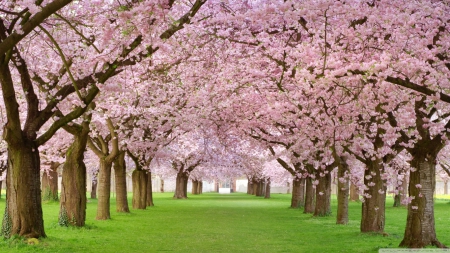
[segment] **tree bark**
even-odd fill
[[[347,173],[349,169],[345,158],[341,157],[339,159],[337,176],[338,178],[337,183],[338,189],[337,196],[338,202],[336,222],[338,224],[348,224],[348,215],[349,193],[349,180],[347,176]]]
[[[39,152],[34,141],[29,142],[25,141],[21,143],[8,144],[8,167],[6,179],[7,190],[6,195],[6,206],[3,220],[1,233],[4,237],[8,238],[13,235],[19,235],[28,238],[33,238],[46,237],[43,220],[41,200],[40,165],[40,161]]]
[[[265,189],[265,194],[264,198],[267,199],[271,198],[270,197],[270,187],[271,189],[270,184],[271,184],[270,182],[270,178],[268,178],[267,181]]]
[[[137,209],[146,209],[147,199],[147,189],[148,177],[146,171],[145,171],[141,169],[137,169],[133,171],[132,176],[133,191],[132,204],[132,208]]]
[[[351,183],[350,186],[350,201],[354,201],[358,202],[359,200],[358,188],[357,187],[355,184]]]
[[[198,193],[198,187],[199,181],[192,179],[192,194],[197,195]]]
[[[305,204],[305,185],[306,179],[304,178],[294,178],[292,182],[293,187],[291,201],[291,208],[303,208]]]
[[[161,179],[161,183],[160,190],[161,193],[164,193],[164,181],[165,180]]]
[[[444,195],[448,195],[448,180],[444,180]],[[0,183],[0,187],[1,189],[1,185]]]
[[[253,185],[253,181],[252,179],[248,179],[247,190],[247,194],[252,195],[253,195],[253,187],[254,189]]]
[[[404,237],[399,247],[420,248],[430,245],[436,246],[441,248],[445,246],[437,240],[436,236],[434,214],[434,201],[433,196],[435,189],[435,165],[437,155],[428,155],[424,152],[418,152],[412,158],[411,167],[416,169],[410,172],[409,185],[409,196],[414,197],[408,207],[407,223],[406,225]]]
[[[50,165],[50,169],[42,174],[42,198],[45,202],[45,200],[49,200],[58,201],[58,174],[57,170],[60,165],[60,163],[52,161]]]
[[[373,161],[368,159],[366,163],[367,168],[366,168],[364,176],[364,183],[367,188],[364,191],[364,201],[362,205],[362,214],[360,228],[361,232],[376,232],[381,233],[384,231],[385,221],[385,208],[386,190],[385,181],[381,179],[382,168],[381,161],[377,159]]]
[[[147,195],[147,199],[146,203],[147,207],[151,207],[154,206],[153,197],[152,180],[152,175],[150,171],[148,171],[147,174],[147,192],[146,190]]]
[[[89,122],[84,122],[82,123],[80,128],[78,128],[76,133],[72,134],[74,137],[74,141],[68,149],[66,153],[66,160],[63,166],[62,176],[59,221],[59,225],[66,226],[71,225],[81,227],[85,225],[86,215],[86,201],[87,203],[86,194],[86,167],[84,161],[84,153],[86,148],[89,131]]]
[[[305,197],[305,202],[304,213],[314,213],[315,207],[315,190],[312,183],[312,178],[310,177],[308,177],[304,180],[306,180]]]
[[[96,219],[99,220],[105,220],[110,219],[110,203],[111,181],[111,174],[112,162],[105,161],[107,160],[103,158],[100,161],[100,166],[98,174],[98,184],[97,188],[98,192],[98,203]]]
[[[90,198],[92,199],[96,199],[97,197],[97,179],[93,179],[91,183],[91,189]]]
[[[116,185],[115,183],[116,193],[116,210],[117,212],[121,212],[130,213],[129,209],[127,197],[126,175],[125,152],[123,151],[119,153],[119,154],[116,158],[113,163]]]
[[[394,200],[393,207],[400,207],[401,205],[401,195],[400,193],[398,194],[394,194]]]
[[[182,171],[177,173],[176,182],[176,187],[175,192],[173,198],[176,199],[187,199],[187,188],[188,176],[186,172]]]
[[[332,179],[331,177],[331,173],[323,173],[323,176],[318,175],[322,172],[318,171],[315,173],[317,174],[316,179],[320,180],[319,181],[318,185],[316,187],[316,204],[314,214],[314,216],[327,216],[331,215],[331,183]]]
[[[201,194],[203,193],[203,181],[201,180],[199,180],[198,187],[198,193]]]

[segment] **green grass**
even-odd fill
[[[39,245],[28,245],[19,239],[0,240],[0,252],[377,252],[379,248],[390,247],[397,247],[403,236],[406,219],[406,208],[392,208],[392,200],[388,200],[386,214],[386,236],[375,234],[360,234],[359,229],[361,203],[350,203],[350,221],[348,225],[335,225],[336,199],[332,200],[333,216],[329,217],[314,218],[297,210],[288,208],[290,201],[290,195],[282,194],[273,194],[271,199],[264,199],[237,193],[226,195],[220,195],[216,193],[207,193],[184,200],[172,200],[172,193],[154,193],[155,206],[144,210],[134,210],[129,214],[116,213],[113,199],[112,204],[112,219],[107,221],[95,221],[96,201],[88,202],[86,228],[60,228],[57,223],[59,204],[55,202],[44,203],[43,207],[46,233],[48,237],[40,240]],[[443,244],[450,245],[450,216],[448,212],[450,208],[448,201],[438,200],[435,206],[437,236]],[[5,200],[3,195],[0,201],[0,211],[4,210]]]

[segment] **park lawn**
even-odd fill
[[[55,202],[43,203],[43,209],[47,238],[41,239],[39,245],[28,245],[17,239],[0,240],[0,252],[377,252],[379,248],[397,247],[402,238],[406,221],[406,208],[393,208],[391,198],[387,202],[385,235],[375,234],[360,234],[359,229],[359,222],[361,214],[361,203],[350,203],[350,221],[348,225],[335,225],[336,199],[332,200],[333,216],[316,218],[299,210],[287,208],[290,204],[290,194],[272,194],[271,200],[239,193],[224,195],[213,193],[206,193],[196,196],[190,195],[188,200],[172,200],[172,193],[153,193],[156,206],[143,210],[132,210],[130,214],[115,213],[114,199],[112,202],[112,219],[107,221],[95,221],[96,200],[89,200],[87,212],[86,228],[72,228],[60,227],[57,223],[59,204]],[[448,201],[437,199],[435,209],[437,234],[442,243],[450,246],[450,205]],[[5,200],[3,195],[0,201],[0,210],[4,210]]]

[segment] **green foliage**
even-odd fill
[[[9,215],[8,208],[6,204],[5,211],[2,221],[2,225],[1,229],[0,234],[1,237],[8,238],[11,236],[12,228],[12,221],[10,216]]]
[[[142,210],[131,210],[130,214],[111,212],[112,219],[105,221],[95,221],[97,200],[89,200],[87,207],[86,227],[81,228],[60,226],[58,221],[59,203],[55,202],[43,203],[43,209],[47,238],[39,238],[40,244],[29,245],[20,238],[0,240],[0,252],[184,252],[377,252],[381,248],[396,248],[402,239],[406,222],[406,208],[402,207],[393,208],[393,199],[388,196],[386,212],[386,234],[363,234],[359,232],[361,213],[361,203],[349,203],[349,225],[336,225],[335,215],[324,217],[314,217],[310,214],[303,214],[303,210],[290,208],[290,194],[272,194],[270,200],[238,193],[223,195],[215,193],[206,193],[199,195],[189,195],[189,199],[182,201],[172,200],[173,193],[153,193],[156,206]],[[450,246],[450,231],[448,211],[450,206],[449,202],[437,200],[435,207],[437,236],[445,245]],[[336,213],[337,200],[332,199],[332,212]],[[0,211],[6,206],[3,198],[0,202]],[[115,210],[115,202],[113,198],[111,210]]]
[[[66,209],[63,207],[62,207],[59,214],[58,220],[58,224],[61,226],[63,226],[68,227],[70,223],[69,220]]]

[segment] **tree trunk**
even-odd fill
[[[218,192],[219,192],[219,182],[215,182],[215,191]]]
[[[198,195],[198,185],[199,181],[192,179],[192,192],[191,190],[192,194],[196,195],[197,193]]]
[[[342,156],[338,165],[338,170],[337,175],[338,179],[337,186],[338,186],[337,197],[338,202],[336,222],[338,224],[348,224],[348,215],[349,193],[349,180],[347,176],[348,165],[345,159]]]
[[[97,179],[93,179],[91,183],[91,196],[90,194],[91,198],[90,196],[91,199],[96,199],[97,197]]]
[[[164,193],[164,181],[165,180],[161,179],[161,183],[160,190],[161,193]]]
[[[146,190],[147,196],[147,207],[151,207],[154,206],[153,197],[152,180],[152,175],[150,171],[148,171],[147,174],[147,192]]]
[[[384,231],[385,221],[385,209],[386,189],[385,182],[381,178],[382,169],[381,162],[378,158],[375,161],[369,160],[366,164],[367,167],[365,171],[364,178],[364,183],[366,187],[364,191],[364,201],[362,205],[362,214],[360,228],[361,232],[376,232],[381,233]]]
[[[110,219],[110,203],[111,181],[111,172],[112,162],[108,162],[104,159],[100,159],[100,166],[98,174],[98,202],[97,212],[96,219],[99,220],[105,220]]]
[[[322,177],[318,174],[322,172],[317,171],[317,176],[316,177],[319,181],[318,185],[316,187],[316,204],[314,214],[314,216],[327,216],[331,215],[331,183],[332,179],[331,177],[331,173],[324,173]]]
[[[201,180],[199,180],[198,187],[198,193],[201,194],[203,193],[203,181]]]
[[[408,193],[408,178],[405,174],[405,176],[402,182],[401,198],[400,202],[403,206],[407,206],[408,205],[404,203],[408,202],[406,200]]]
[[[116,158],[113,163],[116,185],[115,183],[116,193],[116,210],[117,212],[121,212],[130,213],[129,209],[127,197],[126,175],[125,152],[121,151],[119,154]]]
[[[8,144],[8,167],[6,179],[7,192],[6,193],[6,207],[0,234],[7,238],[13,235],[23,236],[27,238],[33,238],[46,237],[43,220],[41,200],[40,167],[40,161],[39,152],[34,142],[26,142],[22,143]]]
[[[145,171],[141,169],[137,169],[133,171],[132,176],[133,193],[132,202],[132,208],[135,209],[146,209],[147,195],[147,189],[148,177],[146,171]]]
[[[247,190],[247,194],[252,195],[253,195],[253,187],[254,189],[253,184],[253,180],[249,179],[248,178]]]
[[[42,180],[42,200],[49,200],[58,201],[58,174],[57,170],[60,165],[60,163],[52,161],[50,165],[50,169],[47,171],[43,173]]]
[[[2,189],[2,185],[3,181],[0,181],[0,200],[2,198],[2,194],[1,193]]]
[[[399,192],[398,194],[394,194],[394,200],[393,207],[400,207],[401,205],[401,195]]]
[[[294,178],[292,183],[293,187],[292,193],[291,204],[291,208],[303,208],[305,204],[305,182],[306,182],[305,178]]]
[[[358,190],[357,186],[355,184],[351,183],[350,186],[350,201],[359,201],[359,197]]]
[[[312,178],[308,177],[304,180],[306,181],[305,196],[305,202],[304,213],[314,213],[315,207],[315,190],[312,183]]]
[[[188,177],[187,173],[183,172],[178,172],[177,174],[176,183],[176,187],[173,199],[187,199],[187,187]]]
[[[65,226],[71,225],[81,227],[85,225],[86,215],[86,167],[84,161],[84,153],[86,148],[89,131],[89,122],[83,122],[81,131],[76,135],[74,135],[74,141],[68,149],[66,153],[66,159],[64,164],[62,173],[61,194],[60,204],[59,221],[58,221],[60,225]]]
[[[258,189],[259,183],[256,179],[252,179],[252,183],[253,187],[252,194],[256,196],[258,196]]]
[[[270,178],[268,178],[267,181],[265,189],[265,194],[264,198],[266,199],[270,198]]]
[[[444,245],[438,241],[436,236],[434,214],[434,201],[433,196],[435,189],[435,164],[437,155],[433,156],[424,154],[424,152],[418,152],[414,155],[410,164],[415,170],[410,172],[409,185],[409,196],[413,198],[408,207],[407,223],[406,225],[404,237],[399,247],[422,248],[429,245],[433,245],[439,247],[444,247]]]

